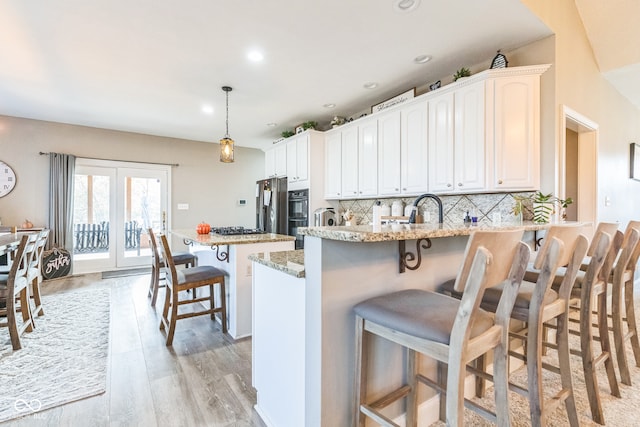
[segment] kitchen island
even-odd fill
[[[183,241],[198,258],[198,265],[210,265],[225,271],[226,279],[228,332],[235,340],[252,335],[252,266],[248,258],[249,254],[260,252],[268,252],[294,250],[295,237],[291,236],[269,233],[236,235],[219,235],[215,233],[203,234],[197,234],[195,230],[174,230],[170,233]]]
[[[526,232],[524,240],[532,244],[536,232],[550,226],[530,223],[472,227],[429,224],[382,226],[378,231],[369,226],[341,227],[312,227],[299,230],[305,237],[304,256],[290,252],[251,255],[254,265],[254,293],[253,384],[257,391],[256,409],[267,425],[280,427],[295,426],[352,426],[355,340],[355,317],[352,311],[354,305],[368,298],[404,289],[417,288],[434,290],[439,284],[455,276],[462,261],[468,235],[479,229],[522,229]],[[402,383],[403,351],[397,346],[379,339],[373,345],[375,355],[370,362],[369,387],[381,396]],[[425,387],[421,392],[419,414],[422,423],[436,422],[438,415],[438,399]],[[403,415],[402,405],[391,407],[390,417],[402,424]],[[432,370],[434,365],[430,360],[422,360],[421,370]],[[414,270],[419,255],[422,263]],[[406,268],[400,273],[403,262]]]

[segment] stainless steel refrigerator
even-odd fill
[[[287,178],[271,178],[258,181],[256,185],[256,227],[266,232],[287,235]]]

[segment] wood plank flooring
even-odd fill
[[[165,347],[165,335],[159,331],[160,315],[164,292],[161,288],[156,309],[151,308],[147,294],[149,275],[102,279],[100,275],[94,274],[45,282],[42,287],[44,295],[84,288],[111,288],[111,325],[109,362],[106,393],[1,424],[3,426],[172,426],[266,426],[252,407],[256,400],[255,391],[251,385],[251,339],[235,340],[221,333],[220,325],[203,316],[182,320],[177,324],[173,347]]]

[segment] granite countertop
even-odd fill
[[[192,242],[196,244],[207,246],[228,245],[248,244],[290,241],[296,240],[294,236],[283,235],[270,233],[260,234],[232,235],[221,235],[213,233],[205,234],[197,234],[195,230],[178,229],[170,232],[175,236],[183,239],[187,242]]]
[[[318,237],[325,239],[352,242],[375,242],[407,240],[461,236],[466,236],[477,230],[504,230],[521,229],[528,231],[544,230],[555,224],[540,224],[526,221],[521,224],[509,223],[503,223],[497,226],[482,224],[475,226],[467,226],[460,224],[397,224],[383,225],[375,231],[372,225],[307,227],[298,229],[298,233],[302,235]]]
[[[257,262],[273,269],[280,271],[297,278],[305,278],[304,259],[304,250],[294,250],[292,251],[283,251],[263,253],[251,254],[248,258],[253,261]]]

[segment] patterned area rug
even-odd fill
[[[107,362],[109,349],[110,289],[98,289],[62,293],[44,297],[43,302],[46,315],[35,318],[36,327],[32,333],[23,333],[21,340],[23,349],[13,352],[7,328],[0,328],[0,422],[27,415],[105,392],[106,388]]]

